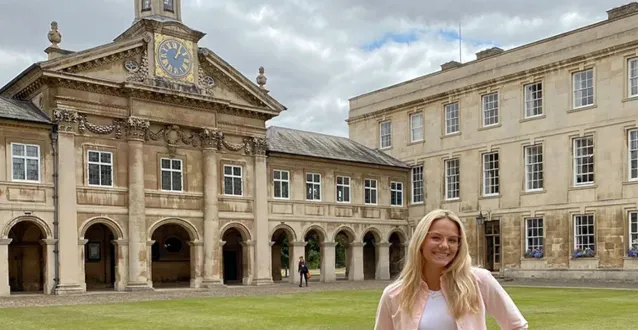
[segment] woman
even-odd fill
[[[487,329],[485,312],[493,316],[501,328],[510,330],[527,329],[528,324],[510,297],[488,270],[472,267],[464,228],[458,217],[449,210],[434,210],[425,216],[417,226],[408,247],[407,261],[398,279],[384,290],[377,310],[375,330],[459,330],[463,329],[474,330]]]
[[[300,274],[300,280],[299,287],[302,287],[302,283],[305,278],[305,280],[306,288],[308,285],[308,276],[309,271],[307,265],[304,260],[303,256],[300,256],[299,259],[298,267],[298,271]]]

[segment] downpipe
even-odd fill
[[[54,254],[54,269],[55,273],[54,280],[54,285],[52,286],[50,294],[55,294],[55,291],[59,284],[59,216],[58,218],[59,210],[59,170],[58,166],[59,162],[58,143],[58,126],[54,124],[51,135],[53,159],[53,171],[54,187],[53,202],[54,206],[53,223],[53,233],[55,241]]]

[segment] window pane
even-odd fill
[[[100,161],[103,163],[110,164],[111,162],[111,153],[101,153],[100,156]]]
[[[37,160],[31,159],[27,159],[27,180],[38,181],[39,179],[39,161]]]
[[[182,181],[181,183],[182,173],[180,172],[172,172],[172,178],[173,190],[177,191],[181,191],[182,189]]]
[[[88,154],[88,158],[89,162],[98,162],[99,160],[99,154],[100,153],[96,152],[89,151]]]
[[[89,176],[88,180],[90,185],[99,185],[100,183],[99,170],[99,165],[97,164],[89,164],[89,172],[88,176]]]
[[[282,182],[282,197],[285,198],[289,198],[289,194],[288,190],[289,190],[288,186],[288,182]]]
[[[36,146],[27,146],[26,148],[26,152],[28,157],[37,157],[38,155],[38,147]]]
[[[172,160],[172,169],[177,170],[181,170],[181,161],[179,160]]]
[[[169,171],[162,171],[162,189],[165,190],[171,190],[171,176]]]
[[[106,166],[102,165],[101,168],[101,184],[107,186],[111,186],[112,184],[112,166]]]
[[[232,183],[232,178],[230,177],[225,177],[224,180],[224,194],[228,195],[232,195],[233,191]]]
[[[274,179],[279,179],[281,178],[280,173],[282,172],[278,171],[274,171],[274,176],[273,174]]]
[[[164,169],[170,169],[170,160],[168,159],[162,159],[161,162],[161,168]]]
[[[24,159],[17,158],[13,158],[13,179],[16,180],[24,180],[26,179],[25,174],[25,166]]]
[[[233,175],[237,176],[241,176],[241,167],[234,167],[233,170]]]
[[[242,195],[242,185],[241,178],[233,178],[233,187],[235,195]]]

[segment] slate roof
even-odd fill
[[[21,101],[10,99],[0,96],[0,118],[13,119],[13,120],[52,124],[51,120],[45,113],[40,110],[30,101]]]
[[[376,149],[369,148],[348,138],[323,134],[292,129],[274,126],[267,128],[267,140],[269,151],[297,155],[363,163],[396,167],[409,168],[407,164]]]

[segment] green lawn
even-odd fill
[[[246,330],[251,329],[348,329],[372,329],[380,291],[376,290],[358,291],[325,292],[270,296],[211,298],[101,305],[59,306],[53,307],[0,309],[0,323],[4,329],[198,329]],[[566,289],[532,288],[507,288],[529,322],[531,329],[636,329],[638,322],[638,291]],[[490,329],[498,329],[495,323],[490,319]]]

